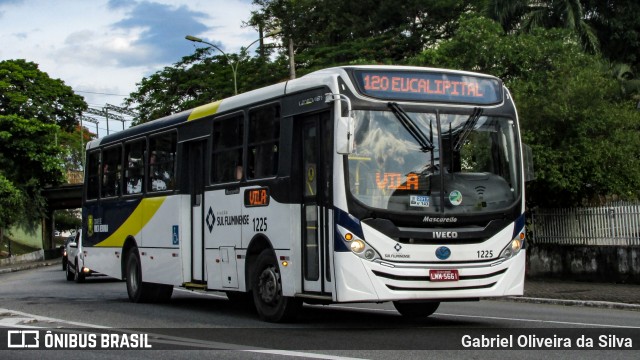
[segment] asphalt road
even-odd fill
[[[106,278],[89,278],[85,284],[68,283],[58,266],[0,275],[0,329],[51,328],[64,333],[106,331],[102,328],[116,329],[119,334],[147,334],[153,350],[140,351],[111,350],[107,351],[71,350],[46,351],[24,350],[0,351],[12,359],[51,358],[105,358],[120,357],[142,359],[192,359],[198,356],[233,359],[346,358],[385,359],[446,358],[545,358],[551,356],[571,359],[594,358],[637,358],[640,347],[640,312],[631,311],[494,301],[443,303],[433,316],[423,320],[407,319],[400,316],[390,303],[378,304],[344,304],[328,306],[305,306],[298,321],[290,324],[273,324],[260,321],[255,313],[244,305],[231,303],[223,293],[196,293],[176,288],[170,304],[133,304],[128,301],[125,283]],[[576,346],[580,337],[594,340],[594,350],[581,351]],[[529,345],[543,340],[550,341],[550,345],[543,345],[544,351],[527,349]],[[492,339],[493,348],[478,349]],[[624,350],[628,338],[634,350]],[[570,350],[566,350],[564,339],[571,341]],[[499,345],[505,341],[511,341],[511,347]],[[600,350],[601,345],[609,346],[608,350]]]

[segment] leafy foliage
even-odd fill
[[[527,34],[505,35],[494,21],[474,16],[464,16],[454,37],[440,44],[438,48],[428,50],[414,60],[414,64],[466,69],[492,74],[503,79],[512,92],[519,111],[524,140],[532,146],[537,179],[529,185],[531,203],[549,206],[577,204],[603,194],[615,194],[629,198],[637,197],[640,186],[640,159],[629,154],[640,154],[640,138],[636,135],[640,126],[640,118],[631,101],[621,98],[617,81],[602,70],[602,62],[598,56],[585,54],[573,33],[557,29],[553,30],[537,29]],[[464,51],[465,57],[457,56]]]
[[[192,55],[184,57],[172,67],[166,67],[162,70],[142,80],[138,85],[138,90],[130,95],[124,102],[129,107],[135,106],[139,116],[134,125],[146,122],[230,96],[234,94],[233,74],[231,65],[224,55],[211,56],[212,49],[206,48],[200,48]],[[233,55],[230,59],[238,69],[238,91],[242,92],[272,84],[286,78],[286,70],[282,63],[276,62],[268,63],[259,58],[246,58],[244,53],[237,56]]]
[[[59,125],[63,130],[71,131],[77,122],[76,119],[83,111],[87,109],[87,105],[82,97],[75,94],[71,88],[67,86],[60,79],[51,79],[46,73],[39,70],[37,64],[23,60],[8,60],[0,62],[0,115],[16,115],[26,119],[36,119],[43,123]]]
[[[29,201],[24,201],[23,211],[18,213],[24,214],[26,219],[36,219],[44,214],[45,201],[40,194],[40,189],[46,185],[55,185],[61,183],[64,178],[62,170],[61,149],[56,143],[55,138],[59,128],[53,124],[45,124],[35,119],[25,119],[14,115],[9,116],[0,116],[0,175],[12,186],[5,186],[10,196],[16,197],[13,191],[17,190],[22,194],[22,198]],[[7,216],[4,211],[0,211],[0,216]],[[3,223],[9,223],[6,217]]]
[[[366,1],[253,0],[257,7],[247,24],[268,33],[279,29],[282,46],[274,56],[252,57],[244,52],[227,58],[207,49],[199,49],[176,64],[142,80],[137,91],[127,100],[130,107],[137,105],[143,122],[233,95],[231,62],[238,65],[238,89],[243,92],[287,79],[288,42],[293,39],[296,68],[299,74],[341,64],[411,64],[469,70],[493,74],[503,79],[510,89],[518,107],[524,140],[532,145],[538,179],[528,185],[531,203],[550,206],[574,204],[600,196],[613,194],[629,198],[638,196],[640,163],[637,156],[629,156],[640,153],[638,132],[640,116],[634,108],[640,93],[640,84],[637,79],[640,42],[639,6],[635,0],[513,0],[412,0]]]

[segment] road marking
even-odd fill
[[[615,328],[627,328],[640,329],[640,327],[634,326],[611,325],[605,324],[584,323],[547,320],[529,319],[516,318],[496,317],[489,316],[469,315],[456,314],[438,313],[436,311],[435,315],[454,317],[477,318],[497,320],[501,320],[521,322],[529,322],[548,323],[564,325],[575,325],[596,327]]]
[[[53,318],[6,309],[0,307],[0,317],[6,316],[7,314],[11,317],[0,319],[0,326],[5,326],[6,323],[8,327],[37,328],[43,328],[43,326],[28,325],[27,323],[41,322],[50,323],[59,323],[81,327],[96,328],[107,329],[110,327],[100,326],[98,325],[80,322],[76,322]]]
[[[194,339],[154,333],[147,333],[151,343],[157,343],[170,344],[187,347],[204,348],[247,352],[294,357],[302,357],[306,358],[334,360],[342,359],[361,360],[360,358],[350,358],[339,356],[307,352],[282,350],[254,347],[235,344]],[[125,329],[121,329],[80,322],[75,322],[32,314],[8,309],[0,308],[0,327],[17,328],[44,329],[52,327],[40,326],[35,326],[36,322],[70,325],[87,328],[116,330],[125,333],[134,333],[133,331]],[[56,327],[56,330],[64,332],[67,329]],[[210,296],[226,298],[225,296],[210,294]],[[73,329],[76,331],[81,331],[81,329]],[[34,325],[28,325],[30,322]]]
[[[640,329],[638,326],[624,326],[620,325],[598,324],[590,323],[570,322],[549,320],[529,319],[502,317],[496,317],[476,315],[452,314],[435,312],[434,315],[447,317],[459,317],[474,318],[496,320],[501,320],[517,322],[530,322],[545,323],[563,325],[588,326],[594,327],[617,328],[623,328]],[[388,313],[394,313],[398,314],[397,310],[386,309],[364,308],[351,306],[329,305],[329,307],[334,308],[350,310],[368,311]],[[176,290],[199,295],[209,296],[217,298],[226,299],[226,295],[219,295],[207,293],[200,293],[189,290],[174,288]],[[305,305],[307,306],[320,308],[325,307],[325,305]]]
[[[619,325],[599,324],[589,323],[571,322],[548,320],[530,319],[516,318],[475,315],[454,314],[435,312],[433,316],[455,317],[474,318],[496,320],[502,320],[518,322],[533,322],[566,325],[573,325],[597,327],[616,328],[621,328],[640,329],[638,326],[625,326]],[[389,313],[390,312],[397,313],[397,310],[383,309],[365,308],[349,306],[328,305],[332,308],[337,308],[350,310],[369,311]]]
[[[361,360],[364,358],[357,358],[340,356],[336,356],[321,354],[309,353],[296,351],[276,350],[242,350],[245,352],[254,352],[267,354],[287,356],[297,357],[301,357],[317,359],[340,360]]]

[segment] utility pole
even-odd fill
[[[106,103],[103,109],[106,111],[110,110],[118,113],[128,115],[132,117],[136,118],[140,115],[137,112],[130,110],[126,108],[117,106],[110,104]],[[121,119],[123,127],[122,130],[126,129],[125,128],[125,123],[123,122],[127,121],[123,118]]]
[[[113,114],[109,114],[108,109],[104,108],[100,110],[91,108],[88,108],[85,112],[95,115],[103,117],[106,119],[106,125],[107,135],[109,135],[109,120],[116,120],[124,122],[125,121],[124,117],[117,115]]]
[[[294,47],[293,40],[290,36],[288,45],[289,51],[289,57],[290,75],[290,79],[292,80],[296,78],[295,70],[294,51]]]

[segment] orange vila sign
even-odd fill
[[[406,177],[400,173],[381,173],[379,171],[376,175],[376,184],[378,189],[405,190],[418,190],[419,188],[418,175],[413,173],[409,173]]]
[[[250,207],[261,206],[265,206],[269,205],[269,189],[265,187],[265,188],[251,189],[245,190],[245,206]]]

